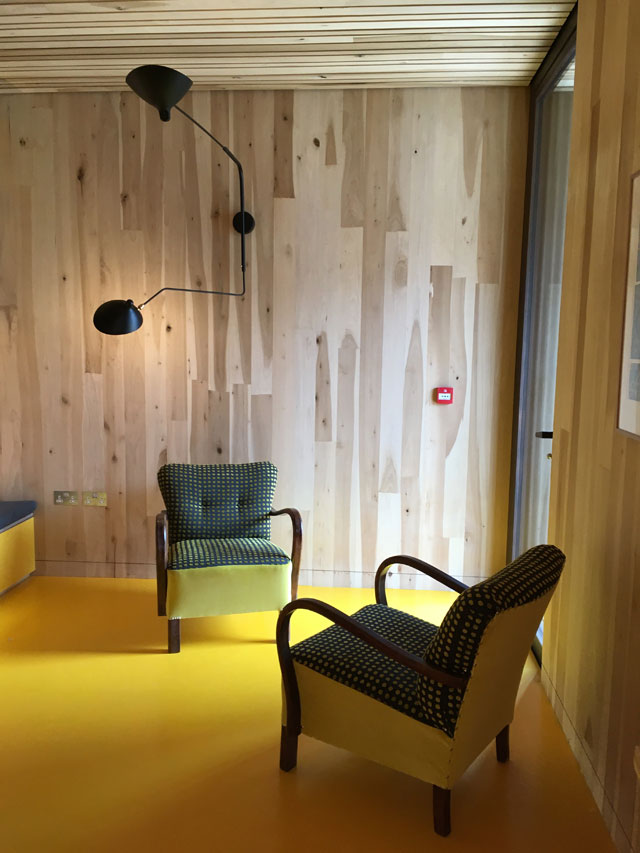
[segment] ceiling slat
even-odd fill
[[[527,85],[574,4],[547,0],[440,2],[390,2],[386,0],[228,0],[224,3],[207,0],[49,0],[0,4],[0,91],[116,91],[124,88],[126,71],[144,62],[168,64],[190,75],[198,88],[256,88],[427,85]]]

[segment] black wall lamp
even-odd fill
[[[235,164],[238,172],[240,210],[233,218],[233,227],[241,236],[241,248],[242,291],[205,291],[191,288],[163,287],[138,306],[131,299],[125,300],[120,299],[107,301],[98,307],[93,316],[94,326],[102,333],[114,335],[126,334],[138,330],[143,322],[142,309],[161,293],[168,290],[230,296],[242,296],[246,293],[245,272],[245,235],[252,232],[256,224],[253,216],[245,210],[244,195],[244,178],[241,164],[231,151],[190,115],[177,105],[193,84],[191,79],[174,69],[157,65],[145,65],[132,70],[126,77],[127,84],[138,96],[158,110],[161,121],[170,121],[170,109],[174,108],[199,128],[216,143]]]

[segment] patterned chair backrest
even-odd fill
[[[540,545],[529,550],[496,574],[462,592],[450,608],[424,653],[424,660],[434,666],[455,675],[469,677],[485,630],[498,613],[530,603],[542,597],[553,588],[559,579],[566,559],[562,551],[552,545]],[[452,736],[465,690],[448,687],[424,677],[420,685],[420,694],[431,723]]]
[[[197,465],[176,463],[164,465],[158,472],[158,483],[168,512],[169,544],[184,540],[211,538],[270,538],[270,514],[277,478],[277,468],[267,461],[241,464]]]

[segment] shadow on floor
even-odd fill
[[[0,598],[0,647],[10,654],[60,652],[79,653],[166,654],[167,634],[167,619],[157,616],[155,581],[132,579],[116,584],[110,579],[79,579],[33,578]],[[182,624],[182,648],[211,643],[274,644],[277,612],[264,614],[230,617],[224,616],[185,620]]]

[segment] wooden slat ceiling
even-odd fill
[[[360,0],[340,3],[335,0],[102,0],[57,0],[53,2],[28,1],[0,4],[0,91],[99,91],[124,89],[124,77],[131,68],[148,62],[169,65],[189,74],[198,88],[268,88],[457,85],[527,85],[575,3],[526,0],[519,2],[399,2]]]

